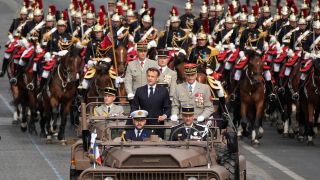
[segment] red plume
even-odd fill
[[[81,12],[85,11],[84,10],[84,7],[82,3],[79,4]]]
[[[205,32],[206,33],[208,34],[209,32],[209,20],[208,19],[204,19],[203,21],[202,19],[202,25]]]
[[[91,1],[90,0],[86,0],[85,3],[88,7],[89,6],[91,5]]]
[[[242,12],[247,13],[248,13],[248,9],[247,5],[242,5]]]
[[[233,4],[229,4],[229,5],[228,9],[231,16],[234,16],[234,8]]]
[[[62,12],[63,16],[63,20],[67,21],[69,16],[68,15],[68,10],[66,9]]]
[[[77,11],[79,7],[79,3],[78,0],[73,0],[72,2],[74,6],[74,9]]]
[[[99,12],[99,22],[98,22],[101,26],[105,26],[104,25],[105,19],[104,21],[105,14],[103,12]]]
[[[149,7],[149,5],[148,0],[144,0],[145,9],[148,9]]]
[[[39,9],[43,9],[43,1],[41,0],[37,0],[38,7]]]
[[[208,6],[209,4],[209,0],[204,0],[204,2],[203,0],[204,4]]]
[[[287,6],[291,8],[295,3],[294,4],[294,0],[287,0]]]
[[[173,6],[171,10],[171,12],[172,16],[174,14],[177,16],[179,16],[179,14],[178,10],[176,6]]]
[[[128,5],[132,4],[131,3],[131,0],[127,0],[126,3]]]
[[[135,2],[131,2],[130,6],[131,4],[131,8],[134,12],[136,9],[136,3]]]
[[[278,14],[281,14],[282,6],[278,6]]]
[[[263,4],[262,0],[258,0],[257,2],[260,8],[261,6],[262,8]]]
[[[24,0],[24,3],[26,7],[29,7],[30,3],[30,1],[28,0]]]
[[[295,4],[291,7],[293,8],[293,13],[296,15],[298,15],[298,9],[296,5]]]
[[[256,5],[252,7],[253,13],[254,16],[258,16],[259,14],[259,7],[260,6]]]
[[[93,13],[97,12],[95,10],[95,5],[93,4],[91,4],[91,12]]]
[[[154,17],[156,9],[153,7],[151,7],[150,10],[150,16],[153,17]]]
[[[99,11],[103,13],[104,15],[108,14],[106,12],[105,6],[103,5],[102,5],[101,4],[100,9]]]
[[[56,9],[55,5],[50,5],[49,7],[51,14],[51,15],[55,16],[56,14]]]
[[[123,10],[121,5],[118,5],[117,7],[117,11],[118,15],[123,15]]]
[[[302,9],[301,12],[302,12],[302,16],[305,18],[307,18],[308,14],[308,10],[306,9]]]

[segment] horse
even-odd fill
[[[103,61],[99,61],[97,65],[95,66],[96,72],[96,73],[93,79],[92,80],[88,90],[86,102],[92,102],[95,100],[89,98],[91,97],[95,97],[100,96],[98,97],[103,97],[104,93],[104,89],[107,87],[113,87],[113,79],[110,77],[109,72],[110,69],[112,65],[110,63]]]
[[[305,130],[304,134],[307,138],[307,145],[314,145],[313,138],[315,134],[314,130],[315,124],[315,119],[317,119],[318,118],[319,110],[318,108],[320,104],[319,90],[320,84],[320,66],[319,59],[314,59],[312,62],[312,66],[309,73],[304,85],[303,91],[298,88],[300,88],[298,84],[296,83],[292,84],[293,90],[293,91],[298,92],[299,92],[300,95],[298,100],[299,106],[299,113],[301,113],[299,117],[303,119],[298,122],[303,123]],[[297,77],[295,82],[299,82],[299,77]]]
[[[123,38],[119,40],[120,42],[116,49],[117,72],[118,76],[119,76],[122,78],[126,77],[125,76],[125,72],[127,65],[127,49],[129,41],[128,40],[128,34],[126,34]],[[125,104],[128,103],[127,98],[123,98],[127,96],[127,94],[125,90],[124,82],[120,82],[118,86],[119,86],[118,89],[119,101],[121,104]]]
[[[249,50],[245,52],[247,53],[249,59],[247,68],[244,75],[240,80],[240,90],[241,112],[241,125],[238,131],[242,132],[243,128],[247,128],[251,130],[252,140],[252,146],[259,146],[260,143],[258,139],[262,137],[263,131],[262,125],[262,121],[264,110],[264,105],[265,95],[264,90],[263,69],[263,65],[261,56],[253,50]],[[248,119],[251,120],[248,125]]]
[[[82,61],[79,55],[80,53],[80,49],[78,49],[73,45],[66,55],[57,60],[56,66],[54,68],[48,83],[48,89],[44,92],[43,97],[43,102],[50,102],[50,106],[45,108],[45,114],[42,116],[46,118],[47,143],[51,143],[52,139],[51,140],[52,136],[57,129],[57,120],[60,114],[61,118],[61,123],[59,129],[58,136],[58,140],[60,140],[64,146],[65,142],[65,128],[67,121],[67,116],[70,112],[71,107],[72,103],[77,91],[78,83],[78,79],[79,73],[81,69],[81,63]],[[58,110],[60,106],[60,111]]]

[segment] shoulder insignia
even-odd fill
[[[94,68],[89,70],[88,70],[85,75],[84,77],[85,79],[89,79],[93,78],[96,72],[96,69]]]

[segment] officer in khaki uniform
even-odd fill
[[[105,94],[104,99],[104,104],[94,109],[94,116],[99,116],[112,117],[116,117],[123,116],[124,111],[123,107],[118,105],[114,104],[114,100],[116,99],[116,89],[110,87],[106,87],[104,93]]]
[[[129,63],[126,70],[126,75],[124,81],[126,91],[128,95],[128,99],[133,99],[134,95],[135,92],[137,88],[143,86],[147,84],[147,81],[146,70],[151,67],[158,67],[157,62],[153,60],[146,58],[147,52],[147,42],[143,41],[145,42],[141,42],[137,43],[137,48],[138,60],[129,62]]]
[[[214,111],[213,105],[210,101],[210,98],[211,94],[210,89],[208,85],[202,84],[196,81],[197,71],[197,65],[195,64],[186,64],[185,66],[186,82],[183,83],[178,85],[177,86],[175,93],[173,97],[172,108],[172,114],[171,119],[172,121],[176,121],[181,107],[186,104],[190,104],[194,106],[195,116],[197,117],[197,121],[201,122],[205,119],[209,118]]]
[[[169,61],[169,52],[166,50],[159,50],[158,53],[157,58],[159,67],[160,75],[158,83],[160,84],[164,84],[168,85],[170,98],[171,97],[173,97],[177,85],[176,80],[177,82],[177,72],[170,69],[167,65]]]

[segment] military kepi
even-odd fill
[[[133,111],[130,115],[133,119],[144,119],[148,116],[148,112],[144,110],[135,110],[137,111]]]
[[[194,114],[194,107],[191,105],[185,105],[183,106],[182,106],[181,110],[182,112],[180,113],[185,114]]]
[[[197,72],[197,66],[198,65],[189,63],[184,65],[185,70],[185,74],[193,74]]]
[[[106,96],[107,94],[110,95],[116,96],[117,91],[116,90],[116,89],[110,87],[106,87],[104,93]]]
[[[147,51],[148,47],[147,49],[148,43],[145,41],[140,41],[142,42],[138,42],[137,45],[137,51]]]
[[[165,57],[165,58],[169,56],[169,51],[165,50],[158,50],[158,55],[157,53],[158,57]]]

